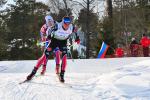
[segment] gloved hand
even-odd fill
[[[75,42],[78,44],[80,44],[80,39],[78,38],[74,40],[76,41]]]
[[[47,48],[51,42],[51,40],[47,40],[46,42],[45,40],[45,47]]]
[[[41,46],[45,46],[46,44],[47,39],[46,36],[42,36],[44,37],[41,37],[41,41],[40,44]]]
[[[41,42],[45,42],[46,41],[46,37],[42,37],[41,40]]]

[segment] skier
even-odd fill
[[[52,29],[52,27],[54,27],[55,20],[54,22],[53,18],[49,15],[45,16],[45,24],[41,27],[40,31],[41,41],[44,45],[43,44],[41,48],[42,50],[43,53],[45,48],[46,48],[47,44],[46,39],[48,35],[49,31],[53,30]],[[44,75],[46,70],[46,64],[47,66],[48,57],[47,59],[43,60],[43,64],[42,68],[41,75]]]
[[[47,40],[51,41],[50,42],[50,43],[42,56],[42,57],[39,58],[37,63],[33,70],[32,71],[27,77],[27,80],[31,80],[36,73],[39,67],[43,61],[43,60],[48,59],[50,52],[54,52],[57,66],[56,67],[56,73],[59,77],[60,81],[62,82],[66,81],[64,79],[64,74],[66,69],[67,63],[67,41],[71,35],[74,31],[74,28],[72,24],[71,25],[71,21],[70,17],[67,16],[62,19],[62,22],[58,23],[56,23],[54,28],[53,31],[48,34]],[[78,37],[76,33],[76,37],[75,42],[79,44],[80,42],[79,35]],[[60,67],[60,53],[61,55],[62,61],[61,66],[61,70]]]
[[[53,18],[49,15],[45,16],[45,23],[41,28],[40,30],[41,42],[44,43],[46,42],[46,39],[48,35],[48,31],[51,31],[52,27],[54,27],[55,20],[54,22]],[[44,51],[45,47],[45,45],[42,45],[42,51]]]

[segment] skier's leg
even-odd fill
[[[43,60],[43,63],[41,75],[44,75],[46,70],[46,67],[48,60],[49,55],[52,50],[50,47],[48,47],[45,52],[45,56],[47,57]]]
[[[56,70],[56,74],[57,74],[61,73],[59,72],[60,64],[60,50],[58,49],[55,50],[55,55],[56,67],[55,72]]]
[[[37,71],[37,68],[35,66],[31,73],[27,76],[27,80],[31,80],[33,78]]]
[[[46,71],[46,67],[48,60],[49,59],[47,59],[43,61],[42,72],[41,70],[41,75],[44,75]]]
[[[27,77],[27,80],[31,80],[34,76],[36,73],[38,69],[45,60],[46,62],[46,58],[47,59],[49,55],[49,51],[47,49],[44,54],[43,52],[43,55],[39,58],[37,63],[33,70],[32,71]]]
[[[62,56],[62,62],[61,66],[60,79],[61,83],[62,82],[66,81],[64,80],[64,76],[66,68],[67,62],[67,48],[65,47],[63,47]]]
[[[45,58],[46,60],[46,57],[44,53],[38,60],[36,65],[32,71],[27,77],[27,80],[31,80],[34,76],[36,73],[38,69],[41,65],[43,62]]]
[[[46,55],[47,54],[43,53],[42,57],[39,58],[35,67],[38,69],[41,65],[43,62],[43,65],[45,60],[46,62]]]
[[[64,71],[66,70],[67,60],[67,54],[64,54],[62,57],[62,61],[61,70]]]

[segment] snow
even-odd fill
[[[31,71],[36,63],[36,60],[13,61],[0,61],[0,100],[150,100],[150,57],[140,57],[135,58],[129,57],[131,58],[122,58],[100,59],[80,59],[74,60],[74,62],[70,59],[68,60],[68,64],[65,76],[65,83],[63,84],[59,82],[55,74],[55,64],[54,60],[48,60],[47,73],[43,76],[39,75],[41,68],[39,70],[36,75],[31,82],[26,83],[19,85],[19,82],[23,81],[26,77]]]

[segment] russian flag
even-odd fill
[[[100,50],[98,54],[98,57],[96,58],[104,58],[107,51],[109,47],[106,43],[103,42]]]

